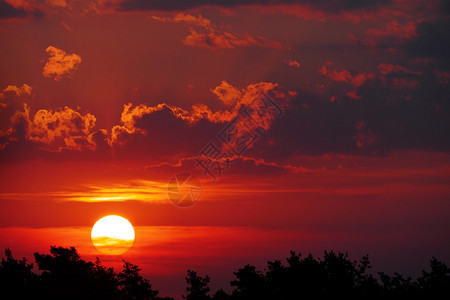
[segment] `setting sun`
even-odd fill
[[[91,235],[93,245],[102,253],[110,255],[117,255],[122,254],[132,247],[135,237],[135,233],[133,227],[129,221],[121,216],[113,215],[109,215],[98,220],[92,228]]]

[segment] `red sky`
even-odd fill
[[[0,248],[10,247],[14,255],[31,257],[34,251],[47,252],[50,245],[75,246],[86,260],[99,256],[108,264],[120,266],[121,257],[102,256],[90,243],[90,229],[98,218],[113,213],[128,218],[136,229],[136,244],[123,256],[138,264],[161,294],[179,298],[184,290],[184,275],[188,268],[210,275],[212,289],[227,287],[233,272],[248,262],[262,268],[267,259],[283,259],[292,250],[319,255],[325,250],[348,251],[355,259],[369,252],[375,270],[418,275],[432,256],[449,263],[450,164],[449,45],[448,30],[450,9],[446,1],[358,0],[320,1],[305,0],[287,1],[174,1],[112,0],[82,1],[60,0],[36,1],[0,0],[0,206]],[[213,181],[195,162],[211,140],[217,142],[221,133],[261,92],[269,96],[283,111],[251,129],[257,133],[247,151],[232,155],[229,167]],[[167,197],[167,183],[178,172],[190,172],[202,183],[202,197],[192,208],[176,208]]]

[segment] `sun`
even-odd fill
[[[102,253],[110,255],[119,255],[124,253],[132,247],[135,239],[135,232],[133,227],[127,219],[117,215],[108,215],[98,220],[94,225],[91,232],[91,237],[93,245]]]

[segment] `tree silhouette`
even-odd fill
[[[323,267],[326,275],[325,288],[325,295],[335,295],[341,297],[352,298],[354,297],[357,280],[358,271],[356,267],[356,262],[353,262],[348,259],[348,253],[339,253],[337,254],[332,251],[328,252],[324,251],[324,259],[321,264]]]
[[[380,271],[379,275],[382,283],[382,294],[384,299],[396,299],[404,297],[410,298],[414,299],[417,295],[418,287],[416,283],[412,281],[412,277],[406,277],[406,278],[402,275],[398,273],[394,273],[394,275],[390,276]]]
[[[325,288],[326,275],[325,271],[319,261],[318,261],[310,254],[303,259],[301,259],[301,254],[297,254],[291,250],[289,259],[287,258],[288,265],[286,273],[287,278],[285,285],[286,285],[283,289],[283,298],[287,298],[291,297],[309,299],[315,299],[318,297],[323,296]]]
[[[0,290],[8,295],[14,295],[13,299],[99,299],[174,300],[170,298],[158,298],[158,290],[153,290],[148,280],[143,278],[137,265],[124,261],[123,269],[120,273],[116,274],[113,269],[102,266],[98,258],[93,262],[82,260],[76,249],[72,247],[69,248],[50,246],[50,254],[41,254],[36,252],[34,256],[38,267],[42,272],[38,275],[32,272],[33,265],[27,263],[25,258],[21,260],[14,259],[10,250],[5,249],[6,260],[2,258],[0,269]]]
[[[31,298],[38,287],[37,280],[38,280],[38,276],[32,272],[33,264],[28,264],[26,258],[22,258],[21,260],[14,259],[10,249],[8,247],[5,251],[6,260],[2,258],[0,266],[0,289],[2,293],[13,295],[17,295],[18,298]]]
[[[238,270],[238,272],[234,272],[236,279],[231,281],[231,285],[236,287],[232,295],[236,299],[246,299],[250,300],[255,299],[271,299],[270,290],[267,286],[265,278],[261,272],[257,271],[255,267],[247,264],[244,268]]]
[[[82,260],[74,247],[67,248],[51,246],[50,251],[50,255],[35,253],[34,256],[39,269],[43,271],[40,277],[41,285],[45,294],[46,298],[53,299],[117,299],[118,293],[115,276],[112,276],[111,272],[101,266],[99,262],[96,264]]]
[[[202,277],[198,275],[195,271],[187,270],[186,283],[189,285],[186,287],[187,295],[183,298],[187,300],[208,300],[212,298],[207,294],[210,292],[210,288],[208,286],[210,280],[208,276]]]
[[[219,289],[214,295],[212,298],[214,300],[230,300],[232,299],[231,295],[227,294],[223,289]]]
[[[114,299],[117,298],[118,292],[118,283],[117,276],[114,272],[113,268],[107,268],[101,265],[100,259],[97,257],[92,267],[92,271],[91,275],[96,287],[95,292],[95,296],[97,299],[104,298]]]
[[[355,299],[402,299],[406,297],[410,299],[427,299],[431,296],[442,295],[449,295],[450,283],[450,270],[446,265],[434,258],[430,261],[431,267],[430,273],[424,271],[418,281],[413,281],[410,277],[406,278],[395,272],[393,277],[379,272],[381,283],[368,271],[371,267],[368,254],[357,261],[350,260],[347,253],[324,252],[323,259],[316,259],[310,254],[304,258],[292,251],[287,259],[287,265],[283,265],[281,260],[269,261],[264,275],[253,266],[248,265],[234,273],[236,279],[230,282],[234,289],[230,297],[225,292],[217,293],[213,298],[214,300],[225,299],[267,299],[276,300],[299,299],[332,299],[336,298]]]
[[[382,272],[378,273],[379,280],[367,272],[371,268],[368,255],[357,261],[350,260],[347,253],[325,252],[322,259],[316,259],[310,254],[303,258],[292,251],[284,264],[279,260],[267,261],[267,267],[263,272],[250,265],[246,265],[234,273],[235,279],[230,282],[232,293],[228,294],[221,288],[211,298],[209,285],[210,281],[209,275],[200,276],[194,271],[188,269],[186,279],[186,300],[249,300],[332,299],[336,298],[355,299],[450,299],[450,270],[447,265],[433,257],[430,261],[430,271],[422,271],[422,275],[417,280],[395,273],[391,276]],[[93,262],[83,260],[74,247],[67,248],[50,246],[50,254],[34,254],[37,265],[41,271],[39,275],[33,272],[33,265],[24,258],[15,260],[10,249],[6,249],[0,264],[0,298],[25,299],[96,299],[175,300],[171,298],[158,298],[158,290],[153,290],[149,281],[140,275],[141,268],[125,260],[121,273],[115,273],[113,269],[103,266],[98,258]]]
[[[430,261],[431,272],[422,271],[422,276],[418,278],[418,282],[421,290],[421,293],[425,295],[431,296],[436,299],[439,298],[446,299],[450,299],[450,269],[443,263],[439,261],[434,257]]]
[[[118,280],[118,284],[120,291],[121,297],[124,299],[138,300],[139,299],[151,300],[158,299],[157,296],[159,292],[156,290],[152,290],[151,284],[138,273],[142,270],[138,268],[138,266],[133,264],[129,262],[124,261],[123,269],[117,276]]]

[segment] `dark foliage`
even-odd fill
[[[174,300],[170,298],[158,298],[158,290],[153,290],[149,282],[139,274],[140,270],[137,265],[124,261],[123,270],[119,273],[115,273],[113,269],[102,266],[98,258],[93,262],[82,260],[75,247],[67,248],[51,246],[49,254],[34,253],[34,257],[38,267],[42,272],[38,275],[32,272],[33,264],[27,264],[25,257],[21,260],[14,259],[9,249],[5,249],[6,259],[2,259],[0,270],[0,288],[3,294],[14,299],[107,299],[160,300]]]
[[[209,295],[210,289],[208,286],[210,280],[208,276],[203,277],[198,275],[195,271],[188,270],[187,272],[186,283],[189,285],[186,287],[187,295],[183,298],[187,300],[207,300],[211,299]]]
[[[450,297],[450,269],[443,263],[434,258],[430,262],[431,272],[422,271],[422,276],[415,280],[409,277],[406,278],[396,272],[392,277],[384,273],[379,273],[379,280],[367,272],[371,267],[368,256],[364,256],[361,260],[357,261],[350,260],[347,253],[337,253],[325,251],[322,259],[316,259],[310,254],[303,258],[298,254],[291,252],[286,265],[278,260],[268,262],[265,272],[258,271],[254,266],[248,265],[234,273],[235,277],[230,283],[234,288],[230,295],[220,290],[210,299],[214,300],[257,299],[283,300],[292,299],[446,299]]]
[[[323,258],[317,259],[310,254],[303,258],[292,251],[284,264],[280,260],[268,261],[266,270],[260,271],[248,264],[234,273],[235,279],[230,282],[232,292],[228,293],[221,289],[211,296],[209,287],[210,279],[208,275],[202,276],[191,270],[187,271],[185,300],[247,300],[258,299],[262,300],[315,299],[450,299],[450,269],[442,262],[433,257],[430,261],[430,271],[422,271],[422,275],[415,280],[397,273],[390,275],[380,272],[377,277],[367,272],[371,268],[369,259],[367,255],[358,261],[350,260],[347,253],[324,252]],[[141,268],[125,260],[121,273],[116,273],[113,269],[102,266],[99,259],[94,262],[82,260],[74,247],[68,248],[51,246],[49,254],[35,253],[35,261],[40,271],[39,275],[33,272],[33,264],[29,264],[25,258],[15,259],[9,249],[5,250],[6,258],[2,258],[0,266],[0,287],[2,295],[14,299],[119,299],[174,300],[170,298],[160,298],[149,282],[140,275]]]

